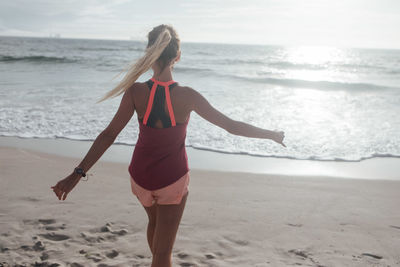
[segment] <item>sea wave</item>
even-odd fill
[[[219,73],[211,69],[206,68],[184,67],[173,67],[177,72],[198,74],[199,72],[203,73],[205,72],[209,75],[226,78],[256,83],[262,83],[295,88],[305,88],[327,90],[341,89],[344,90],[400,90],[400,87],[396,87],[376,84],[368,83],[356,83],[336,81],[327,81],[321,80],[317,81],[297,79],[285,78],[281,78],[265,77],[266,74],[271,74],[271,72],[267,73],[264,72],[259,74],[259,76],[253,77],[232,74],[226,73]]]
[[[369,71],[387,71],[387,67],[379,66],[379,65],[355,63],[343,63],[327,62],[323,64],[301,63],[292,62],[286,61],[274,61],[270,62],[266,61],[264,65],[275,67],[279,69],[283,69],[286,70],[290,69],[299,70],[316,70],[337,69],[341,69],[344,71],[351,69],[360,70],[365,69]]]
[[[313,156],[296,157],[287,155],[262,154],[247,152],[240,152],[217,149],[210,147],[202,146],[186,145],[186,147],[192,148],[192,149],[232,155],[242,155],[255,157],[268,158],[276,158],[298,160],[322,161],[327,162],[359,162],[370,159],[377,158],[400,158],[400,155],[375,153],[369,155],[356,158],[350,158],[328,157],[324,158]],[[91,138],[87,138],[76,136],[68,136],[70,137],[62,136],[40,136],[24,134],[25,135],[1,134],[0,133],[0,137],[15,137],[29,139],[61,139],[77,141],[94,141],[95,139]],[[134,146],[134,143],[124,142],[113,142],[114,145]]]
[[[77,61],[77,60],[69,58],[64,57],[44,56],[40,55],[30,56],[20,56],[20,57],[4,55],[0,55],[0,62],[16,62],[21,61],[25,62],[42,63],[40,62],[49,63],[72,63]]]
[[[181,67],[177,66],[173,68],[178,72],[185,73],[191,73],[207,72],[212,73],[213,71],[212,69],[204,68],[187,67]]]
[[[272,62],[265,62],[266,65],[269,66],[275,67],[281,69],[285,69],[308,70],[321,70],[326,69],[330,66],[326,65],[316,64],[298,63],[295,63],[286,61],[276,61]]]
[[[120,48],[114,48],[98,47],[79,47],[77,48],[76,49],[76,50],[83,51],[119,51],[122,49]]]
[[[212,56],[216,55],[215,53],[202,51],[197,51],[192,53],[195,55],[201,55]]]
[[[259,65],[267,63],[266,61],[255,59],[242,59],[234,58],[230,59],[224,58],[226,59],[218,59],[212,62],[215,64],[220,65],[235,65],[248,64]]]
[[[323,80],[317,81],[286,78],[259,77],[250,77],[237,75],[227,74],[219,74],[214,72],[213,74],[219,76],[250,82],[257,83],[263,83],[281,86],[288,87],[317,89],[326,90],[340,89],[347,90],[400,90],[400,87],[395,87],[375,84],[369,83],[357,83],[334,81],[325,81]]]

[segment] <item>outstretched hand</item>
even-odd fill
[[[65,178],[59,181],[56,185],[51,187],[56,195],[59,199],[60,200],[65,200],[68,194],[76,185],[79,181],[81,177],[77,174],[73,173],[71,174]]]
[[[286,147],[286,146],[283,142],[283,140],[285,136],[283,131],[276,131],[272,139],[273,141],[277,142],[277,143],[282,145],[282,146]]]

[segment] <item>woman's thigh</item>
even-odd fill
[[[153,238],[153,253],[161,255],[162,254],[168,254],[172,253],[173,246],[176,238],[176,236],[183,213],[189,192],[187,191],[179,204],[163,205],[156,205],[157,209],[156,214],[157,219]]]

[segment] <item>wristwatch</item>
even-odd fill
[[[79,167],[77,167],[74,169],[74,173],[79,174],[80,174],[84,177],[86,177],[86,175],[83,169]]]

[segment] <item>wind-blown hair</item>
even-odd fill
[[[149,70],[154,63],[157,62],[161,68],[161,71],[170,64],[172,59],[176,57],[180,48],[180,41],[175,29],[171,26],[162,24],[152,29],[148,35],[148,44],[144,55],[133,64],[119,73],[116,77],[127,70],[127,72],[125,76],[114,89],[111,90],[107,93],[99,100],[95,103],[99,103],[109,98],[118,96],[123,93],[134,84],[141,75]]]

